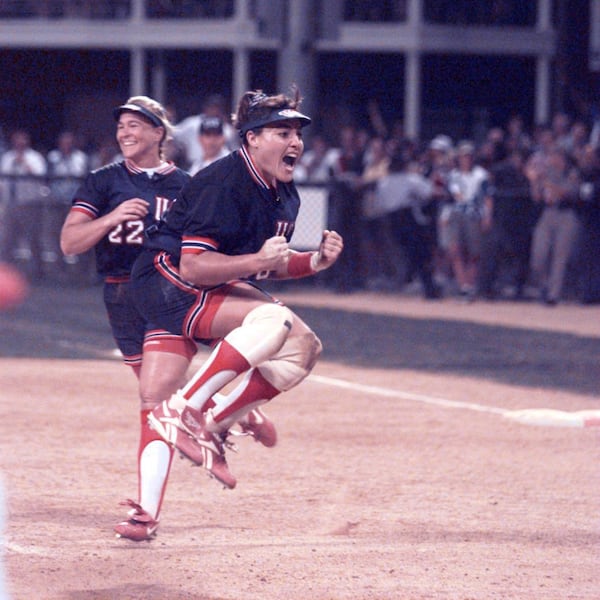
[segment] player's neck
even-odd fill
[[[142,170],[156,170],[164,166],[165,162],[161,159],[157,157],[150,158],[146,158],[138,160],[129,159],[130,162],[136,167]]]
[[[152,177],[156,172],[160,171],[166,167],[168,163],[161,161],[159,165],[152,167],[146,168],[142,167],[138,167],[148,175],[148,177]]]

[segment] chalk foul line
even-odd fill
[[[529,425],[571,427],[585,427],[600,426],[600,410],[586,410],[571,412],[543,408],[535,409],[510,410],[498,407],[483,405],[476,403],[461,401],[414,393],[378,386],[362,384],[325,376],[310,374],[309,380],[321,384],[364,393],[428,404],[448,409],[458,409],[495,414],[520,423]]]

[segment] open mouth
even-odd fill
[[[293,168],[296,163],[297,159],[295,156],[287,155],[283,157],[283,162],[289,166]]]

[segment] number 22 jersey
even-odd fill
[[[125,278],[129,276],[133,263],[143,247],[145,238],[144,232],[147,227],[159,221],[174,200],[185,183],[190,179],[190,175],[177,167],[172,163],[166,163],[155,171],[152,176],[129,161],[125,160],[104,166],[90,173],[75,193],[71,210],[82,212],[94,219],[109,213],[126,200],[140,198],[149,202],[148,213],[145,218],[123,222],[115,227],[96,244],[95,248],[97,272],[104,278]]]

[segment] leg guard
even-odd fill
[[[257,367],[247,372],[238,386],[226,396],[216,395],[216,406],[207,412],[207,427],[213,431],[223,431],[228,429],[237,421],[243,417],[250,411],[265,403],[279,394],[279,390],[264,378]]]
[[[279,351],[269,360],[262,363],[253,370],[249,371],[243,381],[226,397],[218,397],[216,406],[210,411],[207,423],[208,427],[218,431],[229,428],[234,422],[242,418],[250,411],[257,408],[273,398],[281,391],[287,391],[301,382],[310,372],[314,366],[322,350],[322,345],[315,333],[309,330],[305,333],[288,337]]]
[[[154,519],[158,519],[168,479],[173,456],[173,449],[150,428],[147,422],[148,411],[141,411],[141,432],[138,453],[138,483],[139,503]]]
[[[240,326],[228,333],[198,372],[192,376],[182,391],[184,397],[190,401],[190,406],[203,412],[209,408],[207,402],[212,402],[211,397],[240,374],[272,357],[281,349],[289,334],[294,316],[289,309],[274,303],[266,303],[255,308],[248,313]]]
[[[322,344],[314,332],[310,331],[303,334],[288,337],[281,349],[270,359],[260,364],[258,368],[264,378],[273,386],[281,391],[286,391],[297,385],[310,373],[322,351]]]
[[[226,336],[225,340],[247,359],[252,367],[256,366],[274,355],[280,350],[287,338],[291,329],[294,316],[288,308],[274,303],[265,303],[250,311],[244,319],[241,326],[235,329]]]

